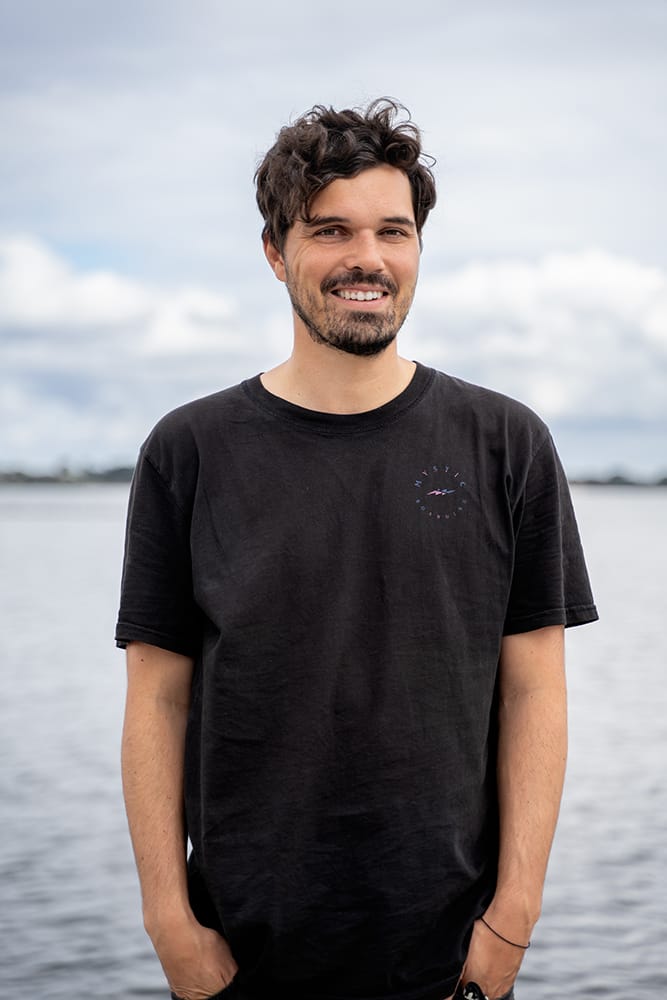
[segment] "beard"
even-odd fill
[[[342,277],[325,279],[319,288],[324,302],[302,289],[287,275],[287,289],[295,313],[304,324],[313,341],[356,356],[372,356],[380,354],[394,341],[407,315],[412,299],[412,293],[399,299],[397,286],[389,279],[383,276],[353,272]],[[393,305],[382,313],[361,310],[344,312],[336,308],[335,302],[327,297],[333,288],[348,287],[363,284],[388,292],[392,297]]]

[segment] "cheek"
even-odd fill
[[[416,284],[418,276],[418,269],[412,268],[406,268],[396,275],[403,294],[413,294]]]
[[[420,257],[418,253],[412,254],[408,256],[403,256],[394,262],[394,273],[400,282],[405,285],[415,285],[419,271]]]

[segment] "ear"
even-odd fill
[[[286,282],[286,271],[284,259],[282,254],[269,239],[268,237],[264,237],[263,242],[264,252],[268,262],[276,277],[282,282]]]

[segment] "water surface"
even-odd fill
[[[124,686],[123,656],[113,646],[127,486],[0,486],[0,656],[3,674],[2,725],[0,729],[0,797],[4,825],[0,849],[0,996],[20,1000],[122,1000],[166,997],[161,971],[141,928],[140,905],[121,797],[118,761]],[[555,1000],[562,997],[646,1000],[667,993],[667,785],[664,761],[667,738],[667,652],[664,575],[667,564],[667,489],[577,488],[575,501],[602,622],[568,632],[571,747],[567,788],[551,864],[543,914],[519,981],[517,1000]]]

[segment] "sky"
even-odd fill
[[[285,289],[272,275],[262,253],[252,174],[281,126],[316,103],[350,108],[386,94],[406,104],[422,131],[425,150],[434,156],[439,202],[427,222],[416,303],[400,336],[401,354],[523,400],[549,423],[567,471],[572,476],[624,473],[647,478],[667,474],[667,58],[667,4],[662,0],[465,0],[421,0],[420,5],[370,0],[359,9],[294,0],[233,5],[223,0],[20,0],[0,0],[0,470],[48,471],[130,465],[153,424],[167,410],[268,369],[291,353],[291,316]]]

